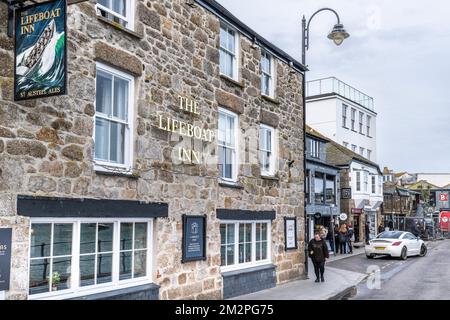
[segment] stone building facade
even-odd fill
[[[171,299],[221,299],[269,287],[302,277],[304,270],[303,198],[302,81],[305,67],[255,33],[214,1],[150,0],[127,1],[133,14],[125,27],[101,14],[93,0],[69,4],[67,13],[68,95],[17,102],[13,101],[14,43],[6,34],[6,5],[0,5],[0,228],[13,228],[11,280],[5,299],[94,299],[98,298]],[[83,249],[83,232],[78,231],[89,224],[94,226],[97,242],[103,237],[101,228],[111,228],[111,240],[122,236],[123,223],[134,226],[133,237],[138,233],[137,224],[145,223],[146,250],[145,277],[128,279],[126,285],[121,283],[122,265],[112,267],[110,284],[88,286],[86,290],[72,290],[73,286],[82,289],[83,284],[79,278]],[[130,166],[117,168],[97,162],[95,145],[99,105],[99,71],[117,70],[117,79],[130,79],[128,123],[126,131],[129,142],[125,152]],[[63,224],[61,234],[75,237],[65,269],[73,279],[55,292],[49,289],[30,294],[31,269],[47,254],[35,253],[33,238],[48,227],[51,251],[55,254],[59,229]],[[224,267],[222,249],[228,250],[221,234],[225,223],[237,223],[236,230],[242,231],[240,221],[252,230],[252,251],[260,245],[254,243],[263,221],[268,228],[268,255],[262,263],[239,263],[241,256],[236,256],[236,266]],[[236,182],[221,178],[217,158],[219,108],[236,115]],[[182,263],[183,215],[206,216],[206,256],[204,260]],[[221,25],[230,26],[236,33],[238,53],[236,59],[238,74],[233,80],[220,73]],[[261,124],[270,126],[275,137],[270,159],[275,159],[273,175],[262,176],[258,147]],[[261,94],[261,51],[271,53],[273,94],[268,97]],[[94,284],[100,284],[102,263],[128,256],[119,247],[112,247],[113,253],[103,253],[97,244]],[[295,217],[297,221],[297,249],[285,250],[285,217]],[[176,119],[179,127],[198,129],[200,139],[190,139],[186,131],[168,130],[168,119]],[[44,286],[50,286],[50,272],[45,268]],[[136,268],[138,253],[130,250]],[[63,258],[50,257],[50,265]],[[203,139],[203,132],[211,132],[211,137]],[[137,238],[132,238],[137,249]],[[255,253],[248,259],[255,260]]]

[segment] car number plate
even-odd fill
[[[376,250],[383,250],[386,248],[384,247],[375,247]]]

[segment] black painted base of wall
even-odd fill
[[[148,284],[144,285],[123,289],[119,289],[101,293],[95,294],[74,298],[69,300],[159,300],[159,286],[155,284]]]
[[[223,281],[223,298],[226,299],[267,289],[272,288],[276,286],[276,271],[275,273],[276,266],[272,264],[241,270],[233,271],[222,273]]]

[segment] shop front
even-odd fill
[[[29,239],[28,299],[79,299],[84,300],[107,299],[140,299],[153,300],[159,298],[159,286],[154,283],[154,239],[156,220],[168,216],[168,205],[164,203],[144,203],[135,201],[57,198],[24,196],[20,195],[17,200],[17,214],[29,219],[29,235],[22,235]]]

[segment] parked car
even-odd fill
[[[370,240],[369,243],[365,247],[365,251],[367,258],[371,259],[378,255],[397,257],[401,258],[402,260],[406,260],[408,256],[413,256],[418,255],[422,257],[426,255],[427,251],[427,248],[423,240],[413,235],[412,233],[404,231],[384,231],[378,235],[375,239]]]

